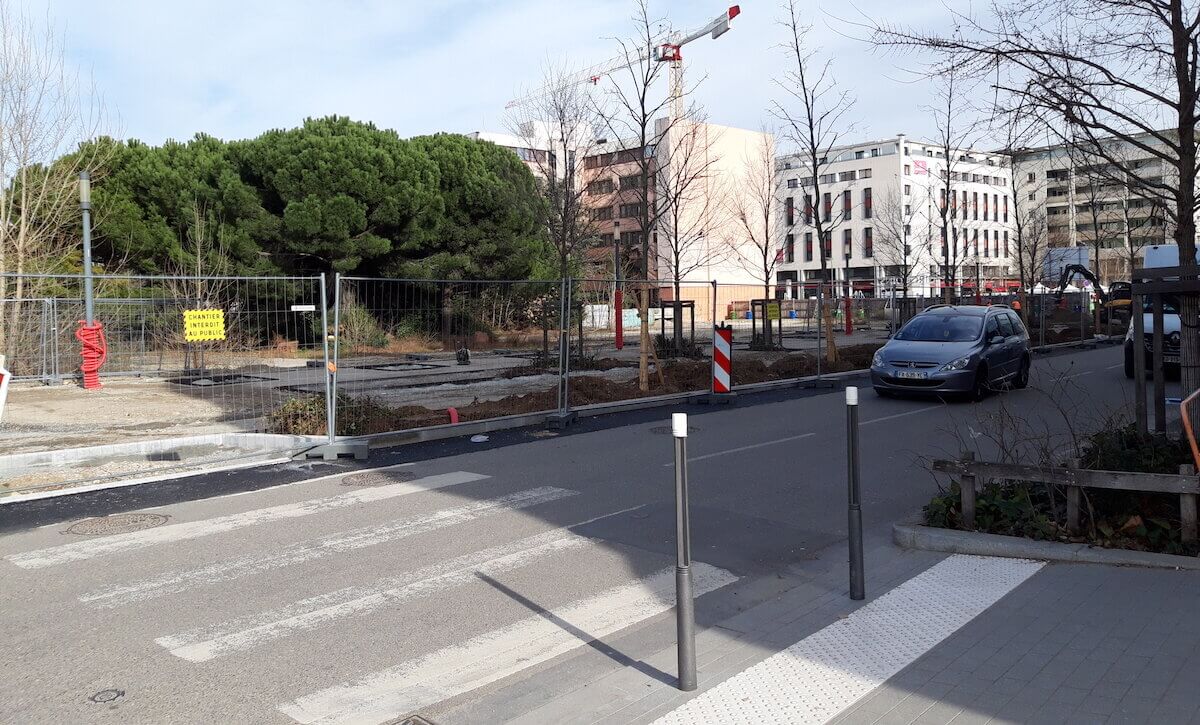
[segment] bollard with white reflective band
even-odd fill
[[[690,567],[690,528],[688,506],[686,442],[688,430],[687,413],[673,413],[672,418],[672,430],[674,442],[676,498],[677,551],[676,586],[677,640],[679,689],[685,691],[696,690],[697,684],[695,647],[693,590]]]
[[[847,420],[848,514],[850,594],[851,600],[862,600],[865,596],[865,579],[863,553],[862,518],[859,479],[858,423],[858,387],[848,386],[846,390]]]

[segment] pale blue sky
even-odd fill
[[[394,128],[403,136],[440,131],[503,130],[503,103],[537,82],[543,62],[568,57],[581,67],[613,56],[612,37],[630,34],[631,3],[626,0],[430,0],[333,2],[126,0],[20,0],[38,19],[45,17],[64,32],[69,57],[82,73],[93,77],[109,108],[119,116],[119,135],[158,144],[167,138],[186,139],[201,130],[222,138],[248,138],[270,128],[296,126],[304,117],[340,114]],[[813,37],[833,58],[839,79],[857,95],[858,138],[881,137],[904,131],[913,137],[932,133],[932,124],[920,108],[929,98],[929,89],[895,68],[893,60],[834,30],[841,25],[820,8],[848,17],[857,12],[898,15],[900,21],[937,24],[947,13],[940,0],[897,3],[893,0],[809,0],[805,5],[816,28]],[[699,40],[685,49],[689,80],[707,73],[698,95],[713,122],[752,128],[770,120],[766,108],[780,93],[773,83],[784,63],[778,1],[747,0],[730,33],[717,41]],[[699,25],[724,10],[725,0],[657,0],[653,9],[683,28]]]

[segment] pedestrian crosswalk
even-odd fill
[[[260,673],[269,683],[252,689],[234,714],[246,721],[273,721],[285,716],[302,723],[372,723],[403,717],[496,682],[669,611],[674,605],[674,570],[670,554],[626,549],[582,534],[588,524],[633,514],[643,506],[620,509],[561,485],[498,484],[484,474],[457,471],[329,495],[328,480],[310,487],[314,497],[281,503],[276,493],[227,499],[217,515],[138,531],[50,545],[49,531],[32,546],[3,556],[31,585],[51,587],[86,620],[138,633],[127,644],[132,656],[152,659],[156,676],[176,678],[155,687],[184,693],[198,682],[222,681],[229,686]],[[737,581],[734,573],[695,561],[694,584],[697,597]],[[400,612],[436,610],[450,603],[469,615],[427,631],[431,617],[407,619]],[[286,663],[306,676],[293,678],[248,663]],[[170,719],[171,712],[129,714],[132,720]],[[58,720],[87,719],[66,702]],[[388,631],[387,648],[370,633]],[[50,661],[45,668],[57,673],[63,664]],[[63,683],[45,694],[52,701]]]

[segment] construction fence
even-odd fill
[[[645,396],[709,391],[712,382],[711,355],[714,325],[728,327],[732,335],[733,386],[867,367],[875,349],[911,316],[938,300],[910,298],[837,298],[831,288],[817,298],[789,299],[762,285],[593,279],[482,281],[329,277],[96,276],[93,313],[104,335],[99,390],[82,389],[80,329],[85,316],[83,281],[79,275],[0,276],[0,351],[15,379],[0,424],[0,493],[64,485],[75,481],[133,476],[290,457],[346,440],[523,414],[556,413]],[[1028,301],[1042,325],[1030,325],[1036,341],[1055,342],[1079,329],[1071,305],[1039,296]],[[836,359],[826,357],[830,336],[835,341]]]

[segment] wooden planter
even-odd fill
[[[1191,465],[1181,466],[1179,475],[1088,470],[1064,467],[1049,467],[975,461],[973,453],[967,452],[958,460],[934,460],[933,471],[955,475],[960,483],[962,518],[966,528],[975,529],[975,502],[977,481],[996,478],[1066,486],[1067,500],[1067,529],[1073,535],[1080,531],[1081,488],[1087,488],[1179,494],[1183,542],[1195,542],[1198,536],[1197,515],[1197,497],[1200,492],[1200,479]]]

